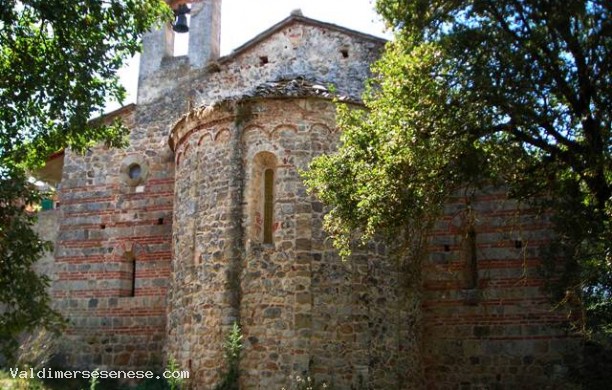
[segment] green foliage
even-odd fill
[[[49,390],[39,379],[21,378],[13,378],[10,372],[0,370],[0,389],[7,390]]]
[[[183,378],[178,378],[170,377],[172,378],[168,378],[165,380],[169,383],[170,390],[180,390],[184,380]],[[166,368],[167,371],[172,372],[176,372],[180,370],[180,368],[174,357],[171,356],[168,361]]]
[[[43,252],[51,248],[50,244],[39,239],[33,232],[31,227],[37,216],[25,210],[25,204],[38,202],[41,195],[36,190],[29,186],[22,170],[14,169],[0,170],[0,301],[3,306],[0,312],[0,351],[10,360],[18,344],[17,337],[24,330],[33,330],[38,326],[55,328],[61,324],[61,319],[50,307],[50,299],[45,291],[50,281],[46,275],[39,275],[33,270],[33,266]]]
[[[318,390],[331,389],[325,382],[319,384],[312,378],[308,375],[304,376],[296,375],[290,377],[290,382],[287,387],[282,387],[281,390]]]
[[[215,390],[237,390],[239,387],[239,368],[240,354],[243,347],[241,330],[237,322],[235,322],[226,339],[224,346],[226,362],[228,367],[226,372],[222,376],[221,382],[215,386]]]
[[[65,147],[80,151],[98,142],[117,145],[124,130],[118,124],[106,125],[88,122],[93,115],[102,114],[107,98],[123,101],[125,90],[119,83],[116,73],[129,57],[135,54],[140,48],[139,38],[161,17],[167,14],[167,8],[162,0],[59,1],[28,1],[6,0],[2,6],[0,41],[0,151],[12,161],[40,164],[52,153]]]
[[[556,182],[558,193],[565,196],[548,198],[546,207],[551,207],[555,212],[553,220],[558,236],[545,253],[544,274],[549,281],[548,286],[556,300],[572,311],[572,325],[581,333],[597,338],[606,334],[612,337],[612,256],[611,252],[612,232],[612,220],[609,209],[603,212],[585,202],[578,181],[565,178]]]
[[[226,358],[230,364],[237,365],[240,359],[240,354],[243,347],[242,342],[242,337],[241,330],[237,322],[234,323],[224,346]]]
[[[549,267],[550,276],[564,275],[557,291],[571,290],[589,314],[587,324],[608,327],[612,319],[610,307],[612,252],[612,193],[611,94],[610,49],[612,45],[610,9],[603,1],[574,1],[560,6],[554,2],[520,0],[512,2],[470,1],[377,0],[377,8],[397,35],[373,69],[374,76],[364,96],[365,111],[351,111],[345,106],[339,107],[339,126],[343,132],[342,145],[336,154],[315,159],[305,176],[308,188],[332,208],[324,224],[342,255],[347,256],[355,239],[366,240],[378,233],[396,245],[396,254],[409,259],[421,252],[424,235],[449,194],[462,186],[478,187],[484,183],[504,185],[516,199],[541,203],[556,214],[558,237],[565,261],[562,268]]]
[[[32,272],[32,265],[51,244],[42,241],[31,229],[37,217],[25,211],[24,205],[39,201],[41,196],[28,184],[26,172],[43,164],[51,154],[66,147],[78,152],[100,142],[113,146],[121,146],[126,130],[119,122],[107,124],[100,121],[90,122],[91,116],[102,113],[107,99],[122,101],[125,92],[118,82],[116,71],[139,50],[139,38],[157,21],[170,16],[170,12],[163,0],[111,0],[103,1],[81,0],[70,1],[48,0],[5,0],[0,10],[0,348],[5,352],[16,345],[16,335],[40,325],[46,327],[58,322],[58,315],[49,308],[49,299],[44,292],[49,280]]]
[[[59,341],[57,332],[42,328],[38,328],[24,337],[20,337],[19,343],[19,347],[16,354],[15,366],[20,367],[31,367],[35,369],[41,369],[48,367],[54,354],[56,353]]]
[[[449,106],[447,112],[441,109],[457,92],[447,89],[442,80],[428,76],[435,70],[441,54],[436,44],[423,45],[410,52],[404,52],[402,45],[388,46],[388,53],[373,68],[379,76],[369,88],[364,98],[368,111],[352,111],[346,106],[340,106],[338,120],[342,131],[342,146],[337,154],[323,156],[313,161],[310,171],[305,173],[307,186],[325,202],[334,206],[325,219],[326,228],[332,235],[335,244],[343,256],[350,254],[350,242],[357,238],[364,242],[379,232],[396,242],[401,239],[409,243],[433,221],[447,192],[467,178],[466,174],[478,168],[484,146],[474,143],[475,136],[469,130],[478,129],[484,119],[459,105]],[[455,142],[446,142],[450,138]]]
[[[97,386],[99,383],[99,379],[97,376],[93,376],[90,378],[89,385],[89,390],[96,390]],[[97,369],[93,371],[95,372],[99,371]]]
[[[147,379],[138,384],[136,387],[125,387],[121,390],[170,390],[170,385],[167,380]],[[176,388],[180,390],[180,387]],[[117,387],[113,388],[114,389]]]

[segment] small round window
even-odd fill
[[[121,177],[123,182],[129,186],[135,187],[140,185],[147,179],[148,175],[148,165],[144,159],[140,156],[136,156],[127,156],[123,161],[120,167],[120,171]]]
[[[140,165],[138,164],[131,164],[128,169],[128,175],[130,179],[135,180],[140,179],[142,174],[142,169]]]

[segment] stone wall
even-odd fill
[[[251,94],[256,86],[268,81],[302,78],[320,83],[324,86],[331,84],[336,86],[338,93],[359,100],[364,87],[364,83],[369,74],[369,67],[379,56],[385,40],[358,33],[350,34],[332,29],[321,23],[316,23],[310,19],[295,17],[290,22],[286,22],[280,29],[270,34],[255,38],[254,42],[236,50],[233,54],[223,58],[208,68],[210,75],[196,81],[194,103],[195,107],[211,105],[218,101]]]
[[[444,216],[436,225],[430,245],[431,256],[424,270],[424,290],[423,311],[424,323],[423,352],[426,370],[426,381],[435,389],[477,389],[484,388],[507,389],[559,389],[568,384],[566,376],[569,357],[576,354],[579,343],[565,329],[567,314],[561,310],[554,310],[545,291],[545,282],[538,271],[543,252],[551,239],[551,223],[549,217],[526,205],[508,199],[501,188],[488,188],[481,192],[467,191],[452,198],[446,207]]]
[[[174,119],[176,107],[165,105],[163,101],[146,106],[129,107],[119,111],[125,124],[130,128],[129,145],[123,149],[109,149],[99,145],[81,156],[66,150],[62,181],[58,189],[60,203],[58,236],[55,248],[55,279],[51,290],[55,305],[69,321],[57,363],[73,367],[127,369],[125,368],[161,367],[166,315],[166,293],[170,271],[174,164],[166,140],[168,122]],[[137,164],[140,174],[130,172]]]
[[[375,247],[357,255],[353,261],[341,262],[322,231],[323,206],[306,192],[299,174],[315,155],[333,150],[339,141],[335,126],[335,106],[330,100],[316,98],[256,99],[222,105],[194,116],[175,130],[177,164],[176,181],[174,270],[170,300],[168,353],[178,358],[180,364],[191,369],[195,384],[208,388],[221,379],[224,340],[235,320],[241,324],[245,342],[241,366],[241,388],[282,387],[292,375],[308,373],[339,388],[370,386],[377,388],[408,388],[415,371],[410,367],[420,367],[410,321],[414,313],[399,285],[397,270],[384,259],[384,249]],[[265,168],[274,172],[273,243],[263,242],[261,231],[263,208],[261,203],[262,173]]]
[[[192,180],[203,180],[216,188],[214,198],[201,197],[199,188],[185,194],[174,190],[174,158],[167,145],[167,137],[174,121],[194,107],[204,103],[247,94],[263,82],[298,75],[336,83],[345,91],[358,95],[370,61],[377,56],[382,43],[379,39],[327,30],[313,21],[303,24],[291,20],[280,29],[258,38],[257,45],[242,49],[211,67],[191,61],[201,57],[196,47],[190,48],[190,57],[172,57],[167,49],[165,28],[148,34],[144,41],[143,70],[139,82],[138,106],[120,110],[112,116],[120,115],[130,129],[129,144],[125,149],[108,149],[102,146],[95,147],[82,156],[66,150],[62,181],[58,190],[61,207],[58,211],[59,226],[55,252],[55,279],[51,290],[56,306],[70,321],[59,362],[73,367],[100,367],[125,368],[161,365],[166,329],[166,310],[172,312],[183,298],[175,300],[173,293],[230,303],[231,310],[215,316],[226,325],[233,318],[238,318],[237,297],[225,296],[222,287],[226,274],[217,282],[211,280],[202,292],[191,291],[191,284],[178,284],[166,301],[168,284],[182,282],[181,259],[202,257],[204,263],[221,255],[187,248],[183,230],[197,229],[208,237],[228,236],[228,240],[243,229],[241,221],[233,218],[241,212],[242,200],[229,197],[229,184],[242,185],[244,171],[235,164],[231,170],[225,165],[216,166],[215,171],[193,170],[190,174]],[[215,139],[202,141],[203,164],[208,164],[206,148],[211,148],[211,162],[243,158],[236,154],[242,141],[226,139],[230,130],[217,134]],[[180,209],[173,215],[174,201],[202,207],[215,201],[216,213],[201,219],[182,218]],[[205,1],[197,6],[207,8],[197,15],[218,22],[218,1]],[[238,272],[241,259],[235,251],[239,246],[228,241],[222,255],[236,263],[229,269]],[[219,36],[203,41],[213,52]],[[178,226],[172,239],[172,221],[177,218],[186,223]],[[217,370],[219,358],[212,350],[210,364]],[[135,164],[143,176],[134,180],[130,175]],[[178,319],[171,316],[169,320],[189,324],[190,314]],[[168,332],[180,332],[181,325],[171,322]],[[175,271],[171,269],[172,245],[175,245]],[[226,328],[218,328],[219,340],[223,339]],[[351,58],[342,62],[343,49]],[[198,340],[192,340],[189,345],[198,345]],[[268,55],[265,65],[260,57]],[[218,147],[233,142],[232,147]],[[217,184],[208,181],[218,177]],[[186,153],[186,161],[193,157]]]
[[[240,187],[233,182],[234,164],[235,157],[229,147],[231,118],[220,118],[211,129],[201,134],[195,133],[176,154],[177,181],[175,186],[174,243],[173,270],[168,305],[168,317],[169,331],[166,351],[184,367],[189,367],[193,380],[208,388],[217,380],[217,372],[223,361],[222,347],[226,329],[238,318],[232,302],[232,292],[227,286],[230,281],[229,271],[234,255],[236,235],[232,212],[232,199],[240,195]]]
[[[423,286],[406,286],[404,272],[388,258],[384,246],[373,243],[342,263],[322,229],[324,206],[305,191],[299,173],[317,155],[334,151],[339,141],[328,83],[335,86],[339,95],[353,102],[360,96],[370,65],[379,55],[383,41],[295,15],[225,57],[205,66],[189,57],[165,56],[162,30],[147,35],[137,106],[118,111],[131,130],[127,149],[110,150],[98,145],[83,156],[66,151],[60,198],[52,293],[55,303],[71,322],[62,346],[63,364],[75,367],[119,369],[161,367],[164,356],[176,358],[181,368],[190,370],[194,388],[212,388],[226,367],[222,345],[234,321],[241,324],[245,343],[241,363],[241,388],[281,388],[292,374],[309,374],[340,389],[469,388],[540,388],[558,385],[564,374],[564,355],[571,352],[572,342],[560,327],[566,318],[550,309],[537,270],[540,248],[548,242],[549,220],[506,200],[499,189],[451,200],[431,239],[431,255],[425,263]],[[266,215],[265,170],[273,172],[271,222]],[[264,241],[266,225],[273,229],[271,242]],[[216,12],[200,14],[218,24]],[[200,4],[219,5],[211,0]]]
[[[37,222],[34,227],[34,231],[38,234],[41,240],[49,241],[55,243],[58,236],[59,218],[59,211],[56,209],[52,209],[48,210],[42,210],[37,213]],[[46,275],[52,283],[57,278],[53,251],[49,251],[44,253],[42,257],[35,263],[35,268],[36,272],[42,275]]]

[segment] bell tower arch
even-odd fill
[[[144,35],[140,63],[138,93],[138,103],[149,101],[153,97],[150,93],[148,86],[160,86],[160,78],[171,77],[166,71],[187,65],[189,70],[202,69],[210,61],[218,58],[220,53],[221,7],[222,0],[167,0],[169,6],[174,10],[175,20],[171,23],[167,23]],[[174,46],[176,34],[189,33],[188,51],[187,56],[175,57]],[[187,12],[189,16],[189,24],[185,24]]]

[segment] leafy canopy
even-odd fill
[[[125,89],[119,84],[116,71],[140,49],[140,37],[156,23],[170,16],[170,11],[163,0],[3,0],[0,9],[0,346],[14,345],[16,334],[40,324],[45,325],[58,318],[49,307],[49,299],[44,292],[49,280],[32,272],[32,265],[50,245],[42,241],[31,229],[36,217],[25,211],[25,204],[38,201],[40,194],[27,183],[27,170],[40,166],[53,153],[68,147],[77,152],[101,141],[112,147],[121,144],[126,130],[120,123],[106,124],[89,122],[92,117],[102,113],[107,100],[123,101]]]
[[[508,186],[513,197],[543,203],[554,211],[561,252],[550,255],[567,259],[562,270],[549,266],[550,275],[561,275],[563,285],[556,286],[559,299],[570,291],[582,299],[597,325],[605,327],[612,323],[612,219],[611,94],[610,51],[612,47],[610,8],[608,2],[579,0],[570,2],[527,0],[503,1],[469,0],[377,0],[377,9],[397,35],[373,69],[374,75],[364,96],[365,111],[352,111],[345,107],[339,109],[339,125],[343,132],[342,144],[336,155],[317,157],[306,175],[307,186],[332,208],[325,225],[343,255],[350,253],[352,239],[368,240],[376,232],[395,242],[402,239],[410,250],[416,233],[424,233],[450,192],[466,184],[493,183]]]

